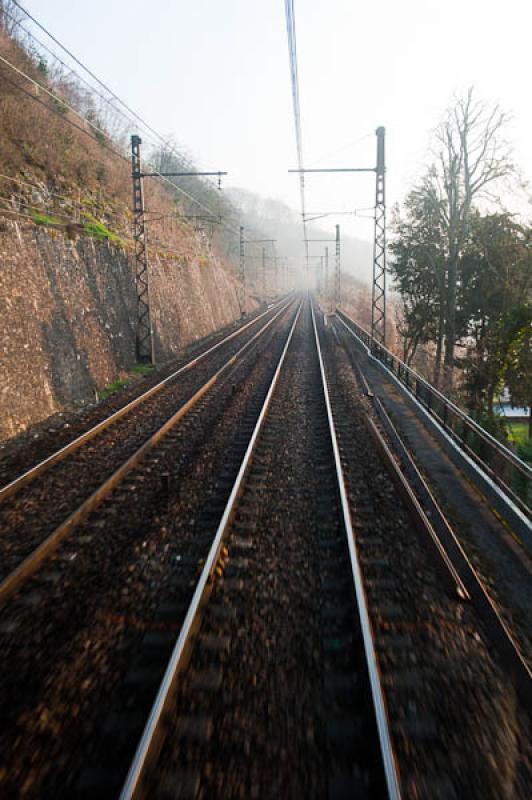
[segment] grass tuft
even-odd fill
[[[126,387],[142,376],[149,375],[155,368],[155,366],[150,364],[142,364],[140,363],[133,366],[125,377],[118,379],[112,383],[97,392],[98,400],[102,400],[106,399],[122,389]]]
[[[519,420],[517,421],[511,421],[506,418],[505,423],[507,427],[510,441],[518,445],[525,444],[528,440],[528,422]]]
[[[33,209],[30,209],[29,214],[34,222],[39,225],[57,225],[61,222],[56,218],[52,216],[39,212]]]

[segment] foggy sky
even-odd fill
[[[429,136],[454,96],[473,84],[483,100],[497,102],[513,116],[507,137],[515,144],[515,157],[527,177],[532,177],[532,112],[529,93],[531,5],[525,0],[445,0],[382,0],[379,4],[350,0],[298,0],[296,10],[304,154],[306,166],[373,166],[375,159],[374,129],[380,124],[387,128],[388,206],[400,200],[428,161]],[[163,134],[173,133],[203,168],[228,170],[228,183],[283,200],[299,211],[297,178],[286,173],[296,162],[283,0],[150,0],[92,0],[90,4],[76,0],[27,0],[26,7],[121,96]],[[346,210],[373,205],[374,196],[373,176],[347,175],[307,177],[307,207],[309,211]],[[371,239],[371,220],[332,217],[324,226],[332,230],[338,221],[346,233]]]

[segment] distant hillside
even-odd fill
[[[266,238],[275,238],[277,251],[293,259],[297,263],[301,263],[303,250],[301,216],[282,202],[269,198],[265,198],[241,188],[231,188],[227,190],[227,195],[234,205],[241,208],[247,226],[253,229],[259,229],[266,234]],[[371,283],[373,248],[372,242],[344,236],[341,241],[341,258],[342,270],[363,283]],[[330,235],[331,225],[326,229],[317,224],[308,225],[309,238],[326,238]],[[332,265],[334,254],[334,243],[330,243],[329,252]]]
[[[130,137],[133,132],[144,135],[134,120],[107,97],[93,91],[20,32],[9,16],[16,13],[11,3],[0,0],[0,55],[6,60],[0,64],[0,214],[30,218],[34,223],[130,246],[131,216]],[[280,202],[237,188],[221,191],[212,183],[196,177],[185,177],[168,181],[150,180],[145,183],[146,206],[157,213],[149,215],[149,233],[151,246],[185,257],[190,253],[190,238],[199,230],[207,236],[217,257],[236,274],[239,257],[238,227],[243,223],[248,239],[276,238],[276,254],[290,258],[294,267],[302,267],[302,229],[299,213]],[[155,169],[165,172],[192,171],[194,167],[187,155],[174,147],[172,142],[153,144],[146,135],[143,145],[143,158]],[[344,236],[342,240],[342,270],[368,283],[371,275],[372,243]],[[309,235],[317,239],[331,232],[318,224],[309,226]],[[261,254],[259,246],[247,248],[249,264],[259,263]],[[330,254],[332,260],[334,247],[331,243]]]

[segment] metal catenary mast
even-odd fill
[[[157,177],[162,178],[200,176],[217,176],[220,185],[221,177],[228,174],[220,171],[212,172],[176,172],[168,173],[156,172],[146,173],[142,171],[140,146],[143,142],[138,134],[131,136],[133,205],[133,228],[135,268],[137,300],[136,358],[139,363],[155,363],[154,340],[150,308],[149,285],[149,273],[144,196],[144,179],[148,177]]]
[[[136,357],[139,363],[154,362],[153,341],[149,296],[148,262],[145,223],[143,178],[140,152],[141,138],[137,135],[133,135],[131,140],[132,150],[133,219],[134,256],[135,262],[135,274],[137,298]]]
[[[337,310],[341,304],[341,269],[340,246],[340,227],[337,223],[336,228],[335,261],[335,306]]]
[[[386,342],[386,217],[385,194],[385,130],[383,126],[376,129],[377,141],[376,191],[375,208],[375,224],[372,299],[372,320],[371,331],[373,339],[384,346]]]
[[[377,162],[376,167],[366,168],[317,168],[306,169],[302,168],[287,170],[291,173],[352,173],[376,172],[374,253],[373,264],[372,303],[372,323],[371,332],[375,341],[385,344],[386,334],[386,218],[385,195],[385,128],[381,126],[376,130],[377,142]],[[335,287],[335,301],[337,308],[341,300],[341,290],[339,272],[340,247],[339,242],[339,231],[337,225],[337,243],[336,264]]]

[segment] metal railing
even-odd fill
[[[527,517],[531,519],[532,491],[532,469],[506,446],[497,440],[450,400],[391,352],[372,338],[371,334],[339,308],[336,314],[367,348],[369,353],[389,369],[459,445],[508,496]]]

